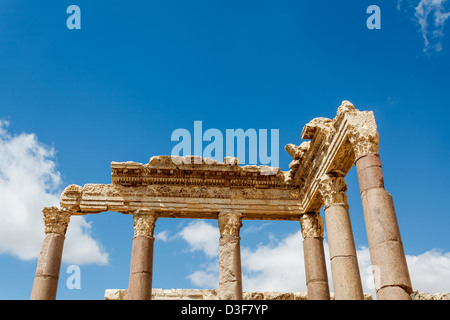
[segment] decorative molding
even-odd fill
[[[241,167],[227,157],[225,163],[221,163],[215,160],[193,156],[178,157],[176,156],[155,156],[150,159],[149,164],[144,164],[133,162],[111,162],[112,180],[112,184],[127,186],[168,185],[201,186],[240,187],[245,186],[259,188],[289,188],[290,186],[286,184],[286,174],[279,169],[274,167],[249,165]]]

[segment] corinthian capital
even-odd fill
[[[134,236],[144,236],[153,237],[154,233],[155,223],[159,215],[153,210],[140,209],[135,211],[133,215],[134,221]]]
[[[345,179],[341,176],[335,176],[328,174],[324,174],[321,178],[319,182],[319,191],[322,197],[326,207],[332,204],[347,204],[347,185]]]
[[[323,238],[324,226],[323,218],[320,215],[320,213],[316,213],[312,212],[313,213],[306,213],[301,215],[300,218],[301,230],[303,238],[305,239],[308,237],[318,237]]]
[[[222,236],[228,235],[239,236],[239,232],[241,227],[242,227],[242,223],[241,219],[242,217],[242,213],[234,211],[222,211],[224,212],[220,212],[218,218],[218,222],[220,234]]]
[[[47,207],[43,209],[45,228],[45,233],[55,233],[65,235],[67,230],[68,225],[70,221],[71,211],[67,209],[54,207]]]

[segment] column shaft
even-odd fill
[[[133,237],[132,253],[129,282],[129,286],[128,290],[130,300],[151,300],[152,288],[153,253],[154,242],[154,238],[142,235]]]
[[[323,220],[319,213],[312,212],[301,215],[300,220],[303,239],[303,246],[305,266],[308,300],[329,300],[330,296],[327,273],[325,259],[323,244]]]
[[[48,233],[46,235],[41,248],[31,295],[31,300],[55,300],[56,298],[59,276],[65,236],[57,233]]]
[[[331,204],[324,209],[326,222],[333,282],[333,286],[336,300],[361,300],[364,298],[354,240],[348,210],[348,205]]]
[[[153,236],[155,224],[158,216],[154,211],[140,209],[133,214],[134,222],[134,233],[131,260],[129,281],[128,294],[130,300],[151,300],[152,292],[153,253],[154,245],[154,238]]]
[[[39,257],[34,281],[30,299],[33,300],[54,300],[56,299],[59,276],[64,244],[65,236],[71,213],[68,211],[54,207],[43,209],[46,235],[42,245]]]
[[[384,188],[383,174],[379,154],[374,152],[365,154],[357,158],[356,165],[367,232],[371,260],[373,268],[376,290],[378,299],[411,299],[412,288],[399,228],[392,197]]]
[[[324,210],[330,254],[332,277],[335,296],[335,300],[361,300],[364,298],[353,236],[347,202],[347,185],[343,176],[336,173],[330,173],[321,177],[319,191],[323,198],[325,205]]]
[[[241,266],[240,243],[239,231],[242,225],[241,220],[241,215],[243,214],[231,211],[221,212],[218,220],[220,233],[219,248],[219,299],[224,300],[242,300],[242,283]]]
[[[219,263],[219,298],[222,300],[242,300],[242,286],[241,267],[240,244],[240,239],[238,236],[226,235],[220,237],[219,244],[220,244]]]

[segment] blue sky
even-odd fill
[[[287,143],[301,144],[301,127],[315,117],[333,118],[342,100],[350,100],[359,110],[374,110],[380,136],[380,150],[387,189],[393,196],[414,289],[431,292],[450,291],[450,243],[448,235],[450,220],[446,203],[450,162],[448,121],[450,94],[448,76],[450,72],[450,2],[441,0],[365,1],[145,1],[14,1],[0,0],[0,202],[4,204],[0,209],[0,299],[29,299],[43,232],[41,208],[56,202],[62,189],[69,184],[110,183],[110,161],[133,161],[146,163],[152,155],[169,155],[176,143],[170,140],[172,132],[181,127],[193,132],[194,121],[202,121],[203,129],[279,129],[280,168],[287,171],[291,157],[283,150]],[[133,230],[132,217],[110,212],[72,220],[67,237],[58,295],[62,299],[103,299],[104,289],[127,288]],[[201,221],[158,219],[156,230],[153,287],[158,288],[213,288],[217,277],[217,221]],[[299,222],[245,222],[242,231],[244,290],[305,290]],[[356,174],[353,168],[348,176],[350,212],[365,290],[369,292],[367,241]],[[81,8],[81,30],[68,30],[66,8],[73,3]],[[381,8],[381,30],[368,30],[366,7],[374,4]],[[81,289],[68,290],[66,269],[71,264],[80,265]],[[205,235],[200,240],[189,237],[194,233]],[[277,265],[279,259],[292,262]]]

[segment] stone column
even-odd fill
[[[306,277],[308,300],[329,300],[330,296],[327,273],[325,259],[323,244],[323,220],[319,213],[313,212],[302,214],[300,217],[301,230],[303,238],[303,245]]]
[[[56,299],[57,290],[64,243],[66,231],[70,220],[71,212],[65,209],[61,209],[56,207],[43,208],[45,227],[45,237],[41,249],[32,290],[31,295],[31,300],[52,300]]]
[[[383,174],[379,154],[379,136],[373,112],[369,111],[358,111],[349,101],[345,101],[338,109],[337,117],[341,117],[346,124],[346,134],[355,156],[355,161],[359,183],[365,220],[376,291],[377,299],[411,299],[412,287],[400,234],[392,197],[384,188]]]
[[[128,294],[130,300],[151,300],[152,288],[153,253],[154,239],[154,231],[155,223],[158,217],[156,211],[139,209],[133,214],[134,222],[134,233],[132,249]]]
[[[233,211],[225,211],[219,213],[218,222],[220,234],[220,238],[219,242],[220,246],[219,259],[219,299],[224,300],[242,300],[242,284],[241,267],[240,244],[240,239],[239,232],[242,225],[241,219],[242,215],[241,213]]]
[[[353,144],[356,158],[356,166],[365,220],[376,291],[377,299],[382,300],[411,300],[412,287],[393,201],[391,195],[385,190],[381,162],[378,152],[378,141],[363,138],[353,135],[350,140]]]
[[[363,300],[363,291],[354,241],[349,214],[347,200],[347,185],[343,177],[326,174],[321,178],[319,190],[324,200],[325,204],[324,210],[327,229],[334,292],[336,300]]]

